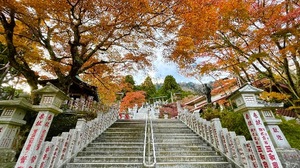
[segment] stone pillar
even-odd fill
[[[282,122],[281,119],[276,119],[271,110],[265,109],[267,110],[260,110],[262,119],[263,120],[268,133],[269,133],[271,141],[273,142],[275,148],[278,155],[278,156],[282,162],[283,167],[290,168],[296,167],[300,167],[300,152],[299,152],[295,149],[291,148],[291,147],[280,128],[278,125]]]
[[[281,130],[278,125],[279,124],[282,122],[280,119],[276,119],[273,114],[272,111],[268,110],[262,110],[261,112],[262,116],[262,120],[263,120],[268,132],[270,133],[270,137],[275,147],[275,148],[290,149],[291,149],[291,147]]]
[[[215,143],[214,143],[217,148],[222,152],[224,153],[224,144],[222,143],[221,132],[222,128],[221,123],[219,118],[215,118],[213,119],[212,120],[212,128],[214,136]]]
[[[234,139],[235,139],[236,135],[236,133],[231,131],[229,131],[227,135],[229,149],[233,159],[234,159],[234,161],[240,165],[241,165],[241,162],[238,154],[238,150]]]
[[[265,127],[261,118],[258,112],[259,111],[252,110],[244,113],[244,117],[247,123],[248,129],[250,130],[251,136],[253,140],[260,158],[263,167],[268,167],[281,168],[282,166],[278,156]]]
[[[250,162],[251,161],[247,158],[248,154],[247,150],[245,146],[246,142],[246,140],[244,136],[236,136],[235,139],[235,141],[239,157],[241,164],[242,165],[245,167],[251,167]]]
[[[221,141],[223,145],[224,149],[224,153],[230,158],[234,157],[232,155],[231,149],[230,151],[229,147],[230,149],[228,138],[227,139],[228,129],[226,128],[222,128],[222,130],[220,132],[221,137]]]
[[[255,146],[253,141],[246,141],[245,146],[248,152],[248,159],[253,168],[261,168],[262,166],[261,162],[260,161],[259,157],[256,150],[255,151]]]
[[[2,163],[7,162],[11,162],[15,161],[15,156],[16,152],[14,150],[16,147],[14,143],[20,131],[20,127],[25,124],[27,123],[23,119],[26,113],[26,111],[30,111],[31,109],[31,105],[28,101],[28,100],[22,97],[23,98],[19,98],[12,100],[6,100],[0,101],[0,106],[1,106],[5,107],[0,117],[0,153],[1,157],[0,162]]]
[[[54,86],[49,83],[44,87],[33,92],[42,96],[41,100],[39,105],[33,105],[33,109],[39,112],[29,134],[16,164],[15,168],[31,168],[35,167],[38,157],[47,134],[54,116],[62,112],[59,108],[63,101],[67,98],[64,93]]]

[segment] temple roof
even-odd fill
[[[83,96],[86,97],[91,96],[93,97],[95,101],[99,101],[99,99],[97,91],[97,87],[90,85],[86,83],[80,79],[79,78],[75,78],[75,79],[71,85],[69,89],[69,96],[72,97],[79,97]],[[51,79],[49,80],[44,80],[39,82],[40,84],[44,86],[49,82],[55,86],[58,86],[59,84],[59,83],[58,79]]]

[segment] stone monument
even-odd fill
[[[230,96],[230,100],[236,105],[235,112],[242,112],[247,125],[254,143],[254,145],[257,151],[263,167],[271,167],[275,168],[288,167],[300,167],[300,158],[299,153],[295,150],[291,148],[287,140],[278,125],[282,120],[275,118],[272,110],[276,108],[283,107],[283,103],[272,103],[264,101],[260,99],[259,94],[264,91],[248,84],[242,87]]]

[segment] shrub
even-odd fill
[[[206,120],[210,120],[214,118],[220,118],[221,122],[223,128],[227,128],[229,131],[233,131],[238,135],[243,135],[245,136],[248,141],[249,139],[250,141],[251,137],[244,119],[242,113],[233,112],[232,110],[225,109],[221,111],[220,109],[210,108],[210,107],[205,110],[202,117],[206,119]]]
[[[216,109],[212,107],[209,107],[204,110],[202,117],[208,120],[210,120],[214,118],[220,118],[221,122],[223,128],[227,128],[230,131],[234,131],[238,135],[244,135],[247,140],[251,140],[251,136],[245,121],[242,113],[233,112],[232,110],[226,109],[222,110]],[[300,136],[300,124],[295,120],[291,120],[287,121],[283,118],[282,117],[282,122],[279,126],[281,129],[286,138],[290,144],[292,148],[300,149],[300,140],[299,142]]]
[[[300,140],[299,142],[300,136],[300,125],[296,120],[292,120],[286,121],[286,120],[282,118],[282,122],[283,121],[279,126],[285,136],[292,148],[295,148],[300,150]]]

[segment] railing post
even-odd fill
[[[219,118],[215,118],[213,119],[212,120],[212,129],[214,136],[215,143],[214,143],[218,149],[222,152],[224,152],[224,148],[221,138],[221,132],[222,128],[221,123]]]

